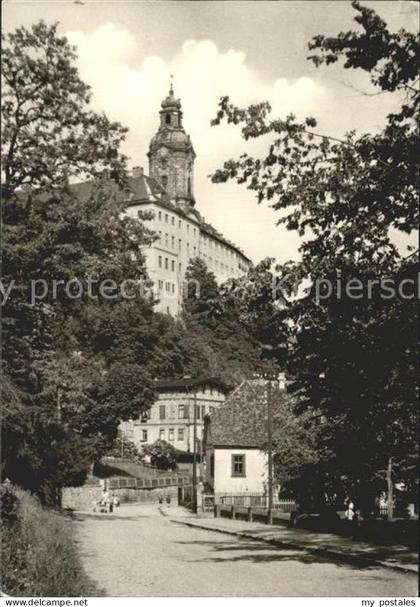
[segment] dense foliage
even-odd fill
[[[91,319],[100,317],[103,323],[121,303],[120,295],[105,301],[99,298],[94,285],[106,280],[118,284],[125,279],[145,281],[146,273],[141,247],[153,238],[142,222],[134,221],[125,215],[118,193],[125,186],[125,159],[118,150],[126,129],[89,109],[90,90],[80,79],[74,66],[75,54],[66,39],[57,36],[56,27],[40,22],[28,30],[22,27],[5,37],[3,57],[2,139],[3,285],[2,317],[3,339],[3,395],[8,400],[3,421],[3,473],[14,481],[38,493],[45,503],[59,503],[60,486],[82,482],[91,461],[103,451],[108,440],[115,436],[119,422],[149,406],[154,397],[152,377],[132,359],[122,368],[118,358],[106,359],[102,351],[91,357],[91,344],[98,331]],[[83,199],[68,181],[80,175],[93,185]],[[153,303],[139,294],[137,301],[141,310],[150,315]]]
[[[148,444],[143,447],[143,455],[149,458],[152,466],[160,470],[175,470],[177,467],[176,451],[173,445],[163,440],[159,439],[152,444]]]
[[[264,360],[262,343],[256,327],[244,314],[245,303],[242,309],[238,307],[239,300],[234,289],[235,281],[219,286],[213,273],[208,270],[204,261],[198,258],[192,260],[187,268],[183,318],[190,346],[197,352],[193,359],[206,374],[219,377],[232,387],[245,379],[272,369],[268,361]],[[254,278],[254,269],[241,280],[242,288],[246,291]]]
[[[109,457],[120,458],[124,458],[124,459],[134,463],[142,463],[144,459],[143,454],[139,452],[135,444],[120,433],[108,447],[106,454]]]
[[[324,429],[320,435],[321,445],[332,453],[327,467],[319,468],[325,487],[348,485],[350,491],[368,511],[372,495],[385,488],[385,472],[392,463],[393,482],[401,481],[410,486],[414,481],[417,385],[417,356],[416,255],[403,260],[391,237],[391,229],[409,233],[416,228],[418,220],[418,100],[416,57],[419,49],[418,36],[403,30],[392,34],[382,19],[372,10],[353,1],[359,29],[330,37],[318,36],[310,43],[311,60],[318,66],[344,59],[344,69],[362,69],[370,74],[372,84],[381,91],[401,95],[400,109],[388,116],[381,131],[375,134],[350,132],[342,141],[316,132],[316,120],[310,117],[300,124],[292,114],[284,119],[270,119],[270,106],[266,102],[242,110],[223,97],[214,124],[224,121],[240,125],[244,139],[272,135],[272,141],[265,158],[254,158],[245,153],[239,159],[229,160],[213,176],[214,183],[233,179],[256,192],[259,202],[266,201],[281,213],[280,222],[290,230],[297,230],[302,238],[300,262],[288,262],[278,273],[284,280],[281,336],[288,335],[286,363],[293,382],[291,387],[304,409],[322,412]]]

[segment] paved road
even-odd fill
[[[243,540],[215,532],[194,529],[172,523],[160,513],[157,506],[153,505],[123,505],[112,514],[81,513],[77,515],[76,530],[80,551],[86,571],[109,596],[415,596],[417,588],[415,576],[378,568],[359,569],[347,564],[332,563],[298,550],[282,550],[259,542]]]

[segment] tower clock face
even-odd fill
[[[158,152],[160,158],[166,158],[168,154],[168,151],[166,147],[162,147],[161,149],[160,147],[159,154]]]

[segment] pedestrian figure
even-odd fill
[[[170,506],[171,500],[171,499],[170,495],[167,495],[166,500],[167,505]]]
[[[345,513],[345,516],[346,520],[353,521],[355,513],[354,512],[354,506],[353,502],[349,501],[347,509]]]
[[[101,503],[102,505],[106,505],[109,501],[109,493],[105,487],[102,492],[101,499]]]

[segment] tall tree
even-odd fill
[[[89,106],[91,95],[90,87],[80,79],[75,62],[76,57],[75,48],[69,44],[66,38],[57,35],[58,23],[50,26],[41,20],[30,28],[20,27],[13,32],[2,36],[3,44],[2,65],[2,151],[3,183],[9,193],[25,185],[35,188],[49,187],[56,188],[73,177],[98,175],[103,169],[110,169],[115,177],[122,177],[121,164],[125,159],[120,153],[119,148],[127,130],[117,123],[110,122],[105,115],[93,112]]]
[[[316,132],[316,120],[310,117],[300,124],[292,114],[284,119],[269,119],[270,107],[266,102],[242,110],[223,97],[214,124],[224,121],[240,125],[245,139],[271,134],[273,139],[266,157],[262,159],[243,154],[239,159],[227,161],[213,176],[215,183],[233,179],[256,192],[259,202],[264,200],[283,214],[280,220],[289,230],[296,230],[302,238],[300,262],[287,264],[286,294],[291,285],[300,285],[304,296],[290,299],[281,310],[286,332],[291,329],[288,347],[288,368],[294,380],[292,388],[306,407],[318,409],[325,415],[330,431],[324,433],[325,446],[334,453],[328,473],[338,480],[348,477],[361,502],[369,502],[369,493],[385,487],[385,472],[391,458],[394,463],[394,480],[412,481],[412,468],[403,464],[404,456],[415,453],[415,403],[417,399],[416,310],[414,297],[402,295],[398,288],[409,275],[414,292],[414,259],[403,261],[390,236],[390,228],[409,233],[417,226],[418,126],[417,122],[419,95],[415,62],[419,46],[418,36],[403,30],[393,34],[373,10],[353,1],[360,30],[344,32],[332,37],[316,36],[309,46],[315,53],[310,58],[316,65],[329,64],[343,58],[345,69],[362,69],[370,74],[372,84],[381,91],[404,96],[400,109],[387,117],[383,129],[377,134],[348,134],[341,140]]]
[[[254,375],[268,370],[267,365],[263,359],[261,344],[258,340],[258,335],[249,330],[250,325],[240,313],[236,300],[227,284],[219,287],[213,274],[202,260],[196,259],[189,264],[186,274],[187,289],[185,294],[183,320],[185,324],[188,339],[193,351],[198,353],[198,359],[204,362],[203,368],[209,373],[217,376],[226,381],[227,385],[236,385],[241,381]]]
[[[21,394],[18,413],[15,400],[10,399],[10,412],[2,429],[6,472],[13,479],[39,492],[45,500],[56,500],[61,485],[83,478],[92,459],[103,451],[107,440],[114,437],[120,420],[136,414],[153,401],[152,378],[133,361],[123,369],[99,352],[88,362],[83,353],[95,330],[86,322],[95,308],[108,316],[114,307],[122,305],[123,295],[111,288],[128,279],[139,288],[134,297],[144,314],[151,313],[153,301],[139,289],[147,278],[141,247],[154,239],[142,221],[131,220],[124,212],[128,186],[125,177],[125,159],[119,148],[126,132],[125,128],[92,111],[89,105],[90,89],[80,80],[75,63],[75,52],[66,39],[58,36],[57,25],[49,26],[42,21],[27,29],[22,27],[4,37],[3,61],[2,142],[3,263],[2,286],[11,289],[3,302],[3,369],[8,382],[15,385]],[[98,285],[107,280],[106,298]],[[74,184],[75,178],[84,178],[85,184]],[[79,354],[84,364],[77,363]]]

